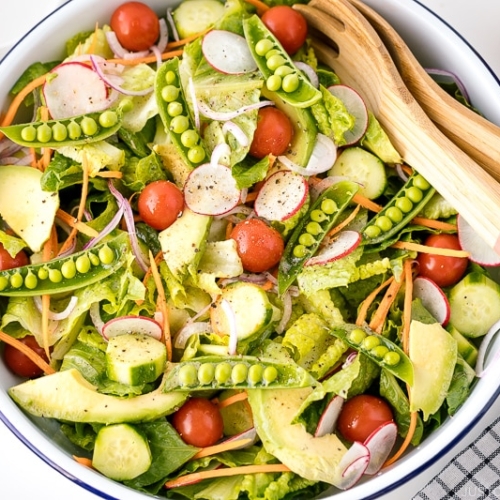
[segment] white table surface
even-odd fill
[[[0,422],[0,499],[5,500],[91,500],[97,497],[66,479],[43,462],[30,451]],[[500,31],[497,26],[500,15],[500,1],[495,0],[421,0],[419,1],[436,12],[467,39],[483,57],[495,72],[500,76]],[[483,418],[465,440],[426,472],[389,495],[382,498],[385,500],[407,500],[423,487],[451,458],[459,452],[500,414],[500,401],[497,402]],[[36,21],[36,14],[32,9],[28,17],[20,17],[20,6],[27,3],[31,5],[35,1],[39,9],[41,5],[49,9],[62,2],[58,0],[17,0],[10,1],[2,0],[0,20],[0,34],[7,25],[14,37],[31,27]],[[0,57],[5,50],[2,46],[0,36]],[[18,26],[17,33],[12,28],[12,23]],[[41,9],[39,15],[46,14]]]

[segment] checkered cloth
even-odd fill
[[[500,500],[500,417],[487,427],[472,445],[466,448],[456,457],[415,496],[413,500],[495,500]]]

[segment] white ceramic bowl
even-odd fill
[[[464,81],[474,104],[492,121],[500,125],[500,83],[478,54],[455,32],[439,18],[415,0],[364,0],[389,20],[403,36],[424,65],[452,70]],[[322,497],[338,500],[379,498],[417,476],[459,443],[486,412],[500,393],[500,364],[496,363],[475,386],[471,396],[455,416],[443,425],[419,446],[382,473],[345,492],[329,492]],[[19,382],[0,362],[0,418],[14,434],[44,461],[70,480],[102,498],[115,499],[145,500],[147,497],[107,479],[99,474],[79,465],[71,458],[72,446],[57,433],[57,424],[27,417],[8,397],[6,389]],[[0,62],[0,108],[5,108],[7,92],[24,69],[35,60],[52,60],[62,56],[62,43],[78,31],[92,29],[97,21],[106,23],[113,11],[123,0],[72,0],[61,6],[26,35]],[[170,0],[148,0],[149,4],[161,12]],[[498,343],[491,350],[497,351]]]

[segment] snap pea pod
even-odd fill
[[[84,287],[108,277],[124,264],[129,254],[129,242],[127,233],[121,233],[120,235],[92,248],[65,257],[34,265],[29,265],[11,269],[0,272],[0,296],[30,296],[48,294],[56,294],[73,290]]]
[[[401,348],[391,341],[383,336],[375,333],[366,326],[361,326],[346,324],[341,327],[334,328],[331,333],[342,340],[351,347],[367,356],[381,367],[385,369],[401,380],[411,386],[413,385],[414,375],[413,365],[411,361]]]
[[[276,38],[256,14],[242,21],[246,39],[255,61],[265,80],[266,87],[271,91],[275,92],[287,103],[300,108],[307,108],[322,98],[321,92],[313,86],[301,71],[297,69],[293,61]]]
[[[421,210],[434,194],[435,190],[424,177],[417,173],[414,173],[395,196],[384,206],[383,210],[374,216],[362,230],[363,244],[368,245],[377,244],[395,235],[405,227]]]
[[[122,125],[121,110],[108,109],[104,111],[86,114],[66,119],[42,121],[13,125],[5,127],[0,127],[0,131],[12,141],[23,146],[37,148],[45,147],[54,148],[65,146],[74,146],[92,143],[106,139],[117,132]]]
[[[225,357],[203,356],[179,363],[168,363],[164,383],[164,392],[174,391],[217,390],[231,388],[274,388],[308,387],[316,384],[316,380],[305,370],[292,362],[284,364],[265,358],[250,356],[229,356]]]
[[[332,228],[339,216],[348,205],[359,189],[359,185],[351,181],[346,180],[337,183],[325,190],[312,205],[295,229],[286,245],[284,253],[279,265],[278,284],[279,294],[284,293],[293,282],[302,269],[307,260],[315,254],[321,242],[328,232]]]
[[[167,61],[159,68],[155,81],[155,94],[159,112],[161,118],[165,129],[169,134],[178,151],[187,164],[193,168],[197,167],[207,159],[207,154],[199,134],[193,124],[187,103],[185,98],[178,71],[179,63],[177,57]]]

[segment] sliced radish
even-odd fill
[[[354,442],[352,445],[342,458],[337,468],[335,476],[332,482],[339,489],[345,490],[350,488],[356,484],[365,472],[370,461],[370,451],[365,445],[359,442]]]
[[[112,102],[108,95],[108,90],[105,84],[98,74],[89,66],[80,62],[67,62],[59,65],[52,69],[43,87],[43,92],[50,115],[55,119],[62,119],[103,110],[110,106]]]
[[[251,428],[242,432],[232,436],[224,440],[224,443],[230,443],[232,442],[235,446],[231,450],[243,449],[251,446],[257,442],[259,438],[255,428],[251,426]],[[241,445],[237,444],[241,441]]]
[[[461,248],[465,251],[469,252],[470,256],[470,260],[484,266],[500,266],[500,255],[485,243],[477,234],[474,230],[462,216],[458,215],[457,219],[458,235]]]
[[[329,92],[343,102],[347,110],[355,119],[354,127],[350,130],[344,133],[344,137],[347,145],[351,145],[357,142],[362,138],[366,131],[368,124],[369,117],[366,105],[359,93],[349,86],[339,84],[328,87]]]
[[[232,175],[231,169],[219,164],[214,165],[210,163],[206,163],[196,168],[189,174],[184,187],[184,194],[186,205],[195,213],[214,216],[226,213],[235,207],[239,202],[241,193],[237,186],[236,181]]]
[[[364,474],[372,475],[377,473],[385,462],[389,455],[395,443],[397,436],[397,425],[391,421],[383,424],[371,433],[363,444],[367,447],[370,452],[370,461]]]
[[[305,266],[318,265],[323,265],[335,261],[348,255],[358,247],[361,241],[361,235],[358,231],[346,230],[339,233],[313,257],[306,261]]]
[[[284,221],[295,215],[303,206],[308,197],[309,187],[305,178],[291,171],[282,170],[271,175],[265,182],[259,192],[254,204],[254,208],[257,216],[274,221]]]
[[[345,400],[342,396],[337,395],[333,397],[321,415],[314,435],[316,437],[320,437],[329,434],[333,433],[335,428],[338,417]]]
[[[419,298],[424,306],[429,312],[440,324],[444,326],[448,323],[450,315],[450,309],[449,300],[442,290],[435,282],[428,278],[423,276],[419,276],[414,280],[413,289],[413,293],[414,297]]]
[[[224,30],[213,30],[204,35],[202,43],[202,51],[205,58],[210,65],[217,71],[227,74],[240,74],[255,71],[257,66],[245,38],[235,33]]]
[[[102,328],[102,334],[105,339],[108,340],[113,337],[121,335],[135,333],[148,335],[158,340],[160,340],[162,336],[162,327],[158,322],[151,318],[143,316],[124,316],[112,319],[105,323]]]

